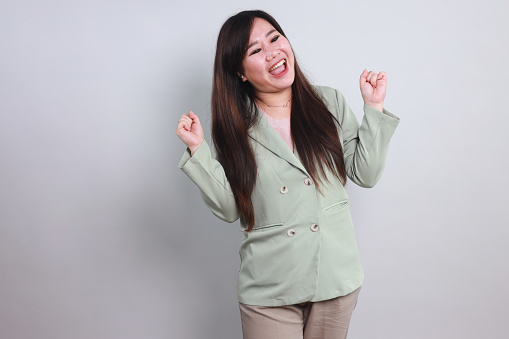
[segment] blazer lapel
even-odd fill
[[[263,113],[258,110],[258,121],[253,125],[249,131],[249,136],[264,147],[302,171],[307,175],[309,175],[297,156],[297,152],[295,149],[295,155],[286,143],[277,133]]]

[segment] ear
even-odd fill
[[[239,77],[243,82],[247,81],[246,77],[242,74],[239,72],[237,72],[237,74]]]

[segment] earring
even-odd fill
[[[239,78],[244,79],[244,76],[242,75],[239,76],[241,77]]]

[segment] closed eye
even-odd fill
[[[253,55],[261,51],[261,49],[259,48],[254,50],[253,50],[250,55]]]
[[[280,35],[278,35],[274,36],[271,40],[271,43],[273,43],[277,41],[279,39]],[[262,50],[259,48],[254,50],[249,54],[252,55],[259,53]]]

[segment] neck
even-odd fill
[[[281,119],[285,118],[290,117],[291,113],[291,103],[292,91],[290,87],[280,92],[272,93],[256,93],[257,100],[258,104],[262,109],[268,115],[276,119]],[[283,105],[287,105],[287,107],[282,107]]]

